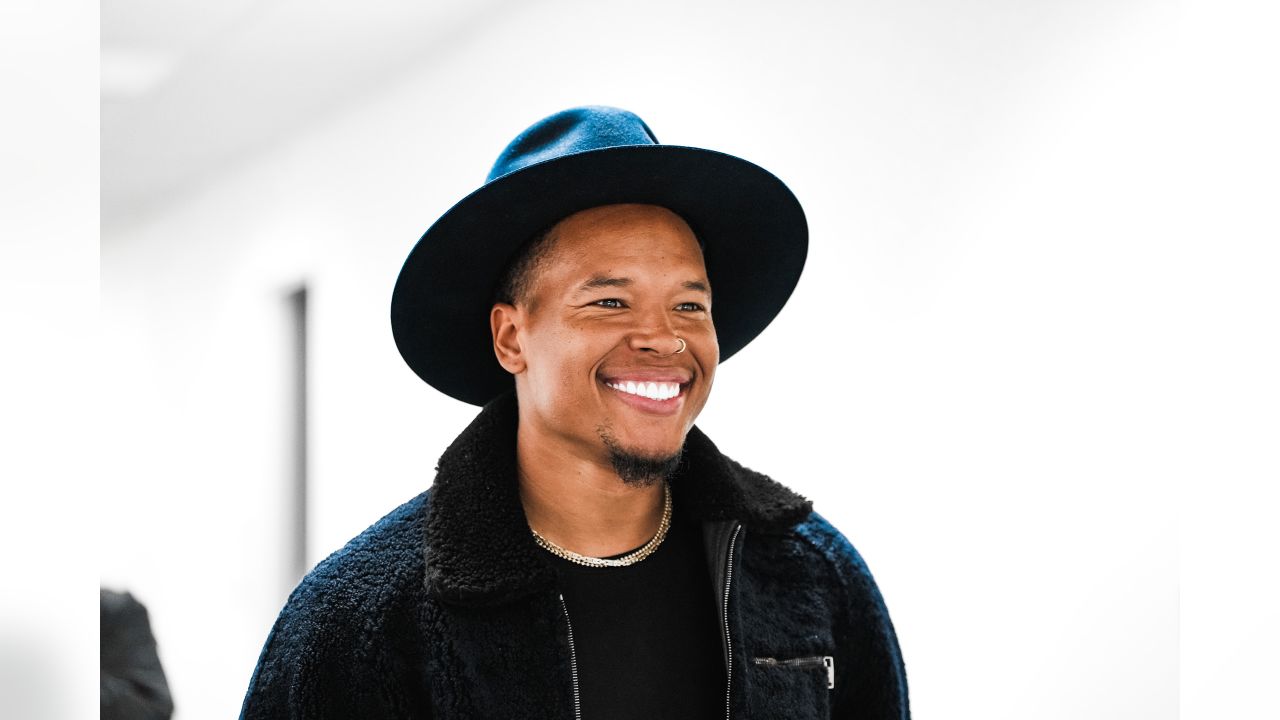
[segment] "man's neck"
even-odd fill
[[[517,433],[517,462],[520,496],[529,525],[546,539],[563,548],[591,557],[605,557],[630,551],[648,542],[658,529],[663,511],[663,484],[659,481],[646,486],[624,483],[613,469],[605,452],[594,453],[562,447],[546,438],[536,438],[522,428]]]

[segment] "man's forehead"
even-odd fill
[[[683,284],[707,286],[707,275],[701,250],[691,238],[681,241],[672,238],[652,239],[640,232],[635,238],[625,238],[598,236],[554,239],[555,244],[545,261],[549,275],[559,276],[562,282],[574,285],[575,289],[622,288],[631,287],[660,275],[677,278]]]
[[[637,227],[617,228],[617,232],[591,232],[556,235],[552,237],[552,261],[566,264],[581,265],[620,263],[667,265],[684,262],[703,266],[704,260],[701,249],[693,235],[675,237],[665,233],[654,233],[651,228]]]
[[[552,227],[548,234],[549,247],[539,262],[541,276],[551,284],[547,289],[556,293],[573,293],[606,287],[625,288],[660,275],[691,286],[707,287],[706,271],[700,245],[692,231],[682,218],[666,208],[648,205],[609,205],[589,209],[569,216]]]

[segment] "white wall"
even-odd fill
[[[519,5],[435,59],[149,215],[104,230],[102,245],[102,378],[108,415],[100,560],[103,584],[129,587],[149,606],[182,720],[235,714],[258,651],[289,586],[284,557],[287,347],[284,295],[301,280],[312,286],[312,562],[429,484],[438,454],[475,411],[422,385],[400,360],[389,333],[388,301],[399,264],[430,221],[481,182],[497,152],[523,127],[550,112],[581,103],[615,104],[639,112],[664,142],[709,147],[748,157],[786,179],[808,210],[813,243],[802,284],[774,327],[723,368],[701,424],[726,452],[809,496],[859,547],[876,573],[899,630],[919,718],[1169,718],[1177,711],[1176,553],[1165,422],[1180,396],[1159,358],[1178,349],[1165,315],[1162,269],[1181,248],[1166,243],[1168,154],[1163,119],[1171,8],[1159,2],[896,2],[854,3],[656,2],[640,7],[564,1]]]

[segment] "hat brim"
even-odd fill
[[[576,212],[601,205],[636,203],[664,206],[684,218],[701,242],[713,297],[713,315],[722,363],[759,335],[783,307],[797,283],[807,255],[808,233],[804,213],[793,193],[776,176],[746,160],[715,151],[673,145],[636,145],[605,148],[557,157],[496,178],[457,203],[426,231],[408,256],[394,288],[390,314],[395,341],[405,361],[425,382],[457,400],[480,406],[513,387],[513,377],[497,364],[488,319],[497,283],[519,247],[538,232]]]

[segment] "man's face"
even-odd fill
[[[620,451],[648,459],[669,458],[680,451],[685,437],[708,398],[719,357],[717,339],[711,317],[710,288],[701,251],[689,226],[670,210],[650,205],[610,205],[579,212],[560,222],[553,230],[552,248],[533,270],[526,301],[512,310],[514,328],[505,339],[495,324],[495,344],[515,347],[518,355],[514,363],[499,350],[500,361],[516,375],[522,433],[534,432],[573,453],[594,459]],[[679,354],[679,338],[684,340],[686,350]]]

